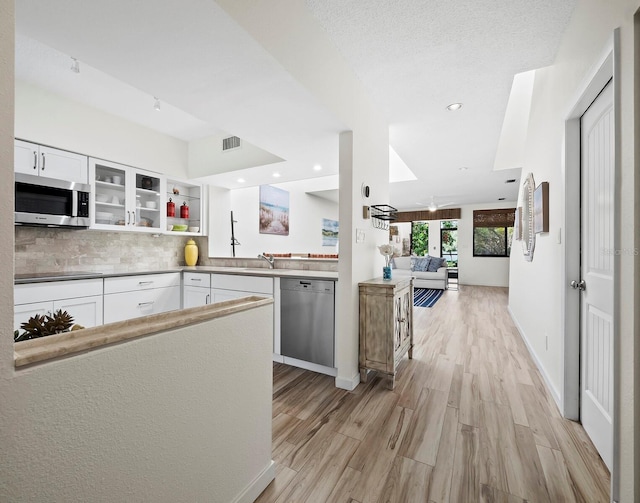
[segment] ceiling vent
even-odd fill
[[[224,138],[222,141],[222,152],[240,148],[241,144],[241,141],[239,137],[235,136],[231,136],[231,137]]]

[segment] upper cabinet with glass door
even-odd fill
[[[93,158],[89,159],[89,175],[92,187],[92,206],[94,210],[92,216],[92,228],[109,230],[129,230],[157,232],[164,228],[165,218],[160,206],[165,189],[165,181],[163,177],[157,174],[136,169],[131,167]]]
[[[189,182],[168,178],[167,183],[165,200],[166,202],[166,215],[167,231],[173,233],[177,232],[191,234],[204,234],[204,229],[205,223],[203,217],[204,213],[202,191],[202,185],[196,184]]]

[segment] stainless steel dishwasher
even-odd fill
[[[281,355],[330,367],[334,367],[334,294],[335,282],[326,280],[312,280],[297,278],[281,278]]]

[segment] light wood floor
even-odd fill
[[[579,423],[562,419],[507,312],[507,289],[462,286],[459,291],[446,291],[434,308],[415,308],[415,359],[402,362],[394,392],[386,389],[384,380],[377,376],[350,393],[334,387],[334,378],[278,364],[274,368],[273,431],[273,458],[277,463],[276,477],[257,502],[354,502],[537,502],[609,502],[609,473]]]

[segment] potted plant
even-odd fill
[[[26,323],[22,323],[20,327],[24,332],[20,333],[19,329],[14,331],[14,342],[18,342],[33,339],[84,328],[83,326],[74,323],[73,317],[61,309],[51,315],[35,315],[29,319]]]

